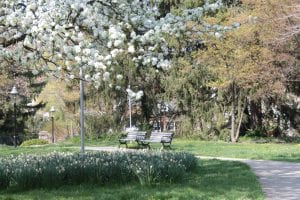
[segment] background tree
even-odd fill
[[[28,137],[32,137],[37,133],[33,129],[34,124],[33,119],[35,114],[38,110],[44,106],[44,102],[37,103],[35,102],[36,98],[46,83],[44,79],[38,74],[35,75],[17,66],[11,65],[4,59],[0,58],[1,62],[1,70],[0,77],[1,81],[0,86],[1,93],[0,106],[0,143],[13,144],[12,135],[14,115],[13,114],[13,102],[12,98],[9,93],[14,85],[16,86],[19,93],[17,97],[17,118],[16,131],[18,138],[18,143],[19,143]]]
[[[207,13],[213,13],[223,5],[220,0],[210,3],[206,1],[200,4],[196,3],[194,8],[178,8],[174,13],[169,7],[177,4],[177,2],[125,0],[119,1],[110,0],[106,1],[39,1],[29,0],[23,3],[11,0],[1,2],[0,31],[0,55],[12,63],[36,74],[43,72],[62,79],[78,79],[79,68],[85,72],[82,78],[104,94],[108,94],[114,98],[123,97],[125,89],[130,85],[138,90],[147,88],[152,81],[157,79],[155,73],[167,71],[172,65],[172,58],[184,55],[197,34],[199,35],[208,30],[215,31],[214,27],[201,22],[203,15]],[[184,38],[189,42],[182,42],[181,49],[176,49],[173,43]],[[145,103],[141,106],[145,108],[144,116],[148,119],[150,115],[147,111],[151,105]],[[151,99],[151,92],[145,92],[145,99]],[[187,26],[192,22],[195,26]],[[149,80],[144,84],[143,79]],[[106,93],[106,89],[112,91]]]

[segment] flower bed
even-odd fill
[[[106,152],[86,153],[84,158],[78,153],[53,153],[41,156],[35,155],[28,155],[12,156],[4,158],[0,158],[0,187],[5,188],[12,186],[23,188],[52,187],[57,187],[66,184],[95,183],[97,184],[122,183],[133,181],[138,181],[142,184],[153,184],[161,182],[171,182],[179,180],[183,177],[185,173],[190,171],[196,167],[197,162],[195,157],[188,153],[183,152],[177,153],[169,152],[147,151],[145,152]]]

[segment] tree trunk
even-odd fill
[[[239,114],[239,120],[235,135],[235,142],[237,142],[239,138],[241,125],[242,123],[244,112],[246,108],[247,103],[247,99],[245,98],[243,105],[240,105],[240,109],[241,107]]]
[[[232,91],[231,90],[232,94],[231,109],[231,142],[235,143],[236,142],[235,131],[235,91],[236,93],[235,88],[234,81],[232,84],[232,89],[231,87]]]
[[[237,99],[237,89],[235,86],[234,81],[232,84],[232,93],[231,112],[231,142],[235,143],[238,141],[240,133],[240,130],[242,122],[244,111],[246,107],[246,101],[247,99],[243,97],[243,91],[241,90],[238,91],[239,96]],[[237,114],[235,113],[236,111],[237,108],[238,110]]]
[[[262,116],[261,101],[259,100],[260,101],[256,102],[251,101],[250,104],[250,119],[251,125],[250,123],[250,128],[254,130],[261,129],[262,129]]]
[[[232,102],[231,109],[231,142],[235,143],[236,142],[235,131],[235,107],[234,102]]]

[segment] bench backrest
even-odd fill
[[[165,138],[170,141],[171,141],[174,134],[170,132],[152,132],[149,139],[155,142],[161,142]]]
[[[144,139],[146,134],[146,132],[142,131],[131,131],[127,133],[126,139],[134,139],[132,140],[139,139]]]

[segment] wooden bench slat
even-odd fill
[[[141,131],[131,131],[127,133],[127,136],[119,139],[119,148],[121,144],[125,144],[127,148],[127,142],[134,141],[136,141],[140,146],[140,140],[145,139],[146,133],[147,132]]]
[[[150,143],[160,143],[164,146],[162,147],[170,147],[174,133],[168,132],[152,132],[149,139],[140,140],[141,144],[150,148]]]

